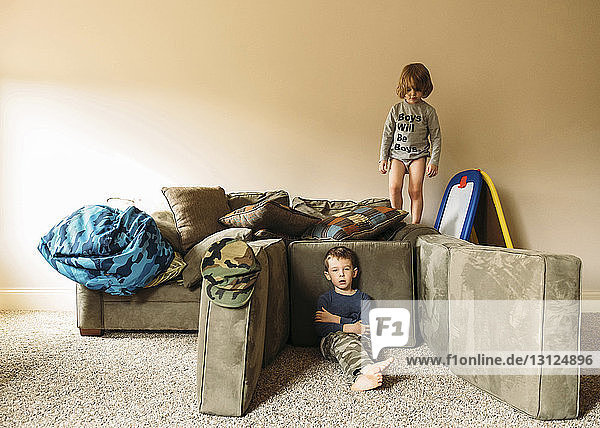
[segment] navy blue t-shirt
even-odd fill
[[[361,303],[363,300],[368,301],[373,299],[367,294],[357,289],[353,295],[345,295],[338,293],[333,290],[329,290],[318,298],[315,311],[323,308],[332,314],[340,316],[340,324],[332,323],[314,322],[314,326],[317,333],[321,338],[332,332],[343,330],[343,324],[349,324],[357,322],[361,319]],[[368,312],[362,315],[363,325],[368,323]],[[370,306],[370,303],[367,303],[367,310]]]

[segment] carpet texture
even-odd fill
[[[353,426],[487,426],[491,427],[520,426],[543,427],[600,426],[600,376],[583,376],[581,383],[581,411],[578,420],[543,422],[532,419],[453,375],[431,376],[387,376],[383,387],[377,390],[359,393],[351,392],[340,370],[334,365],[322,359],[316,348],[286,347],[273,364],[263,370],[248,414],[240,418],[203,415],[198,412],[196,398],[196,335],[192,333],[107,332],[103,337],[81,337],[76,327],[75,314],[68,312],[0,312],[0,427],[27,426],[175,426],[179,427],[204,426]],[[600,314],[584,314],[582,325],[582,349],[599,350]],[[399,361],[407,355],[432,355],[424,344],[416,349],[394,350],[387,352]]]

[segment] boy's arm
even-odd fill
[[[389,152],[393,141],[395,129],[394,110],[394,105],[390,110],[385,122],[382,136],[380,152],[379,162],[389,159]]]
[[[342,331],[348,333],[363,334],[367,331],[368,327],[364,325],[361,321],[357,321],[357,322],[350,324],[344,324],[342,327]]]
[[[317,309],[314,319],[314,327],[316,332],[321,338],[332,332],[339,331],[343,331],[343,324],[344,320],[348,321],[350,319],[333,314],[327,310],[330,303],[324,294],[318,298]],[[330,317],[336,317],[336,319],[340,318],[338,322],[332,322]],[[331,320],[327,322],[325,319]]]
[[[350,318],[334,314],[330,312],[322,306],[319,310],[318,308],[315,315],[315,321],[328,323],[345,324],[352,323],[352,319]]]
[[[441,150],[441,132],[438,117],[436,112],[433,108],[429,115],[428,122],[429,134],[431,145],[431,158],[429,162],[432,165],[438,166],[439,162]]]

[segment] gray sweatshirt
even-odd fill
[[[438,165],[441,151],[441,133],[436,111],[433,107],[423,100],[416,104],[409,104],[404,100],[392,107],[385,122],[380,151],[380,161],[392,158],[402,160],[410,160],[427,156],[431,157],[430,164]]]

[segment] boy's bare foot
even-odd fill
[[[382,385],[382,375],[380,372],[373,374],[362,374],[357,377],[351,388],[352,391],[364,391],[374,389]]]
[[[383,361],[367,365],[361,369],[361,373],[366,375],[379,373],[385,370],[393,361],[393,357],[391,357]]]
[[[361,374],[356,379],[350,389],[354,391],[363,391],[377,388],[377,387],[381,386],[383,377],[382,372],[395,360],[391,357],[383,361],[367,365],[361,369]]]

